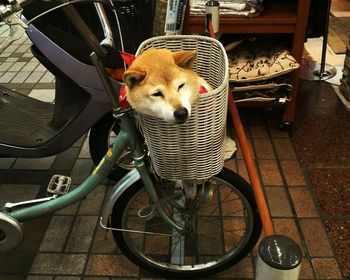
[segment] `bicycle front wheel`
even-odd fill
[[[154,273],[160,274],[167,277],[198,277],[218,272],[228,268],[241,260],[251,251],[258,240],[261,232],[261,224],[253,194],[250,186],[242,177],[224,168],[218,175],[213,177],[205,184],[210,190],[205,192],[205,196],[203,200],[203,189],[197,190],[197,195],[191,202],[179,197],[179,191],[172,182],[165,182],[158,187],[160,202],[166,213],[186,229],[183,233],[179,233],[170,227],[153,209],[147,192],[141,181],[135,182],[115,203],[111,219],[112,227],[122,229],[127,231],[113,231],[114,238],[123,253],[132,261],[139,266]]]

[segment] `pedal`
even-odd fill
[[[54,175],[51,179],[47,188],[47,192],[48,194],[59,195],[63,195],[69,192],[71,184],[71,177],[63,175]]]

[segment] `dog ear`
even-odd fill
[[[188,68],[192,68],[192,66],[197,55],[197,51],[193,50],[195,51],[178,51],[173,53],[174,59],[176,64],[181,67]]]
[[[129,69],[124,73],[123,78],[124,83],[130,88],[131,88],[137,84],[135,83],[137,83],[144,79],[144,78],[146,74],[144,71],[136,69]]]

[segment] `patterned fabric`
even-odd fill
[[[265,80],[288,73],[300,67],[299,63],[294,58],[287,49],[279,48],[269,45],[260,45],[256,43],[249,45],[249,39],[229,52],[230,68],[230,82],[242,83]]]
[[[275,101],[279,103],[284,103],[291,100],[290,96],[290,92],[280,89],[276,89],[272,90],[257,90],[246,92],[235,92],[234,95],[235,102],[239,103],[244,102],[250,102],[254,101],[258,102]]]
[[[278,76],[272,79],[254,82],[238,83],[231,82],[232,87],[234,87],[235,91],[246,91],[264,89],[272,89],[282,87],[288,88],[292,88],[292,87],[289,75],[281,75],[283,76]]]
[[[293,88],[290,81],[290,77],[287,73],[299,68],[299,64],[284,46],[276,47],[274,38],[260,37],[248,37],[235,43],[230,43],[227,47],[230,64],[229,68],[230,74],[230,85],[233,91],[235,102],[241,102],[254,101],[284,103],[290,100],[290,94]]]
[[[219,7],[220,15],[226,16],[247,17],[255,17],[260,15],[263,10],[262,0],[224,0],[219,2],[220,6]],[[190,15],[195,16],[205,16],[205,5],[208,0],[190,0]]]
[[[284,75],[267,81],[262,81],[251,83],[244,84],[240,83],[231,83],[230,85],[232,90],[234,94],[234,98],[236,102],[254,101],[270,101],[285,102],[290,100],[290,93],[293,88],[290,82],[288,75]]]

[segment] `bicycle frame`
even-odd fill
[[[133,151],[135,166],[138,172],[135,170],[130,171],[121,181],[117,183],[110,193],[110,197],[104,207],[101,222],[103,226],[107,226],[110,211],[118,197],[132,184],[136,181],[141,178],[160,216],[170,225],[178,231],[182,231],[182,228],[167,216],[159,204],[158,195],[156,194],[155,187],[149,175],[149,167],[145,159],[147,156],[141,147],[141,140],[138,135],[135,125],[130,112],[125,111],[120,113],[117,117],[120,121],[120,125],[121,129],[113,144],[99,164],[85,181],[74,190],[64,195],[45,202],[41,202],[36,205],[29,206],[18,209],[8,213],[7,214],[18,221],[23,222],[64,208],[82,199],[90,193],[94,188],[98,186],[101,182],[108,174],[126,147],[131,146]]]

